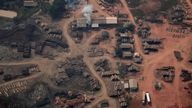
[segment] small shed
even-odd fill
[[[129,88],[129,83],[124,83],[124,89],[128,90]]]
[[[117,17],[106,17],[106,24],[117,24],[118,22],[117,21]]]
[[[136,79],[129,79],[129,87],[131,92],[136,92],[138,89],[138,83]]]
[[[94,23],[90,26],[93,28],[98,28],[99,26],[99,24],[95,23]]]

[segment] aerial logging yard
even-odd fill
[[[1,0],[0,7],[0,108],[192,108],[192,0]]]

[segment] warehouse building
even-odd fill
[[[101,17],[93,18],[91,19],[91,23],[88,22],[86,18],[82,17],[84,18],[77,18],[72,25],[73,30],[74,28],[81,29],[94,28],[105,27],[103,26],[107,27],[105,26],[117,25],[118,23],[118,18],[116,17]]]

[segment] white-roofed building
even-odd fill
[[[106,17],[106,24],[117,24],[117,22],[118,24],[117,17]]]
[[[94,23],[90,26],[93,28],[98,28],[99,26],[99,24],[95,23]]]
[[[129,84],[128,83],[124,83],[124,89],[127,89],[125,90],[129,89]]]

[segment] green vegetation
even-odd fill
[[[122,25],[120,27],[119,25],[116,29],[117,32],[124,33],[126,30]]]
[[[56,19],[62,17],[65,10],[65,6],[66,2],[63,0],[54,0],[53,4],[52,5],[49,10],[49,14],[50,14],[52,18]]]
[[[107,2],[111,4],[113,4],[118,0],[104,0]]]
[[[17,17],[15,18],[14,19],[15,22],[18,23],[25,20],[25,19],[29,17],[40,9],[38,7],[36,8],[27,8],[23,6],[23,0],[0,0],[1,1],[0,6],[1,9],[10,10],[16,11],[17,13]],[[4,20],[0,19],[1,20],[3,21]]]
[[[36,8],[28,8],[22,7],[18,7],[15,9],[17,13],[17,17],[15,18],[14,19],[15,22],[18,23],[23,21],[28,18],[40,9]]]
[[[140,5],[141,0],[127,0],[129,6],[133,8],[134,8]]]
[[[101,35],[103,40],[105,40],[109,39],[109,32],[105,31],[102,31]]]
[[[115,51],[116,56],[120,58],[122,57],[122,49],[120,48],[116,48]]]
[[[130,22],[125,22],[127,23],[124,23],[123,27],[127,30],[133,32],[135,31],[135,25],[134,24]]]
[[[137,18],[141,18],[145,16],[144,12],[140,9],[132,9],[131,11],[133,15]]]
[[[129,22],[128,22],[123,25],[118,26],[116,29],[117,32],[124,33],[128,31],[133,32],[135,31],[135,27],[133,23]]]
[[[8,18],[0,17],[0,28],[5,26],[13,21],[12,19]]]
[[[8,9],[12,10],[16,8],[17,7],[21,7],[23,3],[23,0],[0,0],[1,4],[0,2],[0,8],[3,9]]]
[[[162,11],[166,11],[174,6],[176,6],[178,4],[179,0],[161,0],[161,6],[160,10]]]

